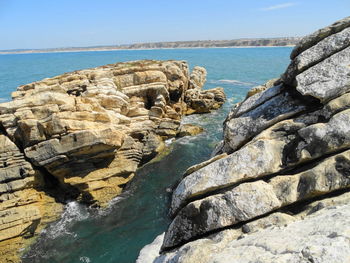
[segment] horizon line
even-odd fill
[[[281,39],[290,40],[296,40],[302,38],[299,36],[295,36],[291,37],[275,37],[247,38],[224,39],[210,40],[186,40],[166,41],[144,42],[137,42],[126,44],[113,44],[85,46],[72,46],[40,48],[27,48],[5,49],[0,49],[1,54],[29,52],[33,51],[48,51],[73,49],[86,49],[101,48],[130,49],[142,49],[136,47],[132,48],[132,46],[144,45],[167,44],[178,44],[182,43],[184,44],[188,43],[219,42],[240,41],[249,40],[283,40]]]

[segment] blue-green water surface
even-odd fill
[[[224,87],[228,99],[222,108],[212,114],[195,115],[184,118],[184,122],[200,124],[205,128],[205,132],[195,137],[185,137],[178,140],[169,145],[172,152],[159,161],[150,163],[139,169],[135,177],[122,195],[114,199],[106,210],[101,211],[87,208],[74,202],[67,204],[61,220],[50,225],[23,258],[23,263],[32,262],[69,263],[82,262],[105,263],[124,263],[135,262],[139,251],[143,246],[151,242],[159,234],[165,231],[170,221],[167,215],[171,193],[171,189],[180,179],[183,172],[190,166],[208,159],[217,142],[222,139],[222,123],[232,105],[245,97],[246,92],[255,85],[262,84],[268,80],[279,76],[285,69],[289,61],[290,48],[286,47],[280,48],[236,48],[190,49],[134,50],[99,52],[85,52],[0,55],[0,101],[8,101],[11,93],[17,86],[70,71],[124,61],[144,59],[166,59],[187,60],[191,68],[196,65],[204,66],[208,70],[207,82],[205,89],[220,86]]]

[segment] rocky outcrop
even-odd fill
[[[247,263],[268,263],[272,262],[281,263],[338,262],[348,262],[350,258],[349,239],[349,231],[348,231],[350,207],[349,203],[350,197],[348,193],[341,196],[324,199],[304,206],[302,211],[292,215],[285,212],[277,212],[233,228],[227,229],[207,236],[188,243],[175,250],[164,253],[155,259],[155,255],[159,252],[162,242],[163,235],[158,236],[154,242],[141,250],[137,263],[184,262],[188,263],[197,262],[215,262],[230,263],[234,262]]]
[[[28,242],[28,238],[33,237],[35,233],[41,230],[45,224],[59,217],[63,206],[48,194],[50,191],[49,187],[43,191],[44,181],[44,174],[40,171],[34,168],[26,159],[24,155],[14,143],[10,140],[4,134],[0,133],[0,262],[15,262],[19,261],[18,248],[25,246]]]
[[[208,113],[212,109],[216,109],[220,108],[223,103],[225,102],[226,98],[223,88],[218,87],[210,90],[202,90],[201,88],[204,84],[206,80],[206,75],[207,73],[205,69],[201,67],[195,67],[191,73],[189,83],[189,87],[185,93],[185,103],[189,106],[187,110],[186,114],[201,113]]]
[[[348,262],[350,258],[350,248],[348,227],[350,172],[350,36],[348,32],[350,28],[349,17],[304,38],[296,47],[291,56],[292,62],[279,81],[272,81],[248,95],[244,101],[234,106],[224,122],[224,139],[217,150],[218,157],[188,170],[173,193],[170,213],[173,219],[164,236],[162,246],[153,244],[152,249],[157,248],[161,250],[161,254],[151,261],[143,261],[142,253],[137,262],[324,262]]]
[[[181,117],[187,113],[208,112],[224,104],[225,96],[222,89],[202,90],[206,77],[206,70],[197,66],[190,75],[187,63],[183,61],[159,61],[145,60],[114,64],[69,73],[21,86],[12,95],[13,101],[0,104],[0,220],[0,254],[5,252],[1,248],[7,242],[14,245],[11,253],[15,254],[17,248],[22,246],[25,237],[35,235],[47,222],[56,218],[62,208],[60,203],[68,199],[76,199],[89,204],[103,206],[122,191],[126,183],[132,179],[137,168],[157,155],[164,147],[164,140],[173,137],[199,133],[201,129],[197,127],[181,126]]]

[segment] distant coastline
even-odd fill
[[[82,47],[49,48],[45,49],[32,49],[0,50],[0,54],[20,54],[43,53],[77,52],[102,51],[131,50],[142,50],[165,49],[179,49],[202,48],[242,48],[265,47],[284,47],[293,46],[301,39],[298,37],[285,37],[281,38],[261,38],[226,40],[195,41],[184,41],[166,42],[144,43],[125,45],[104,46]]]

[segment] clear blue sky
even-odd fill
[[[350,15],[350,0],[184,0],[0,0],[0,49],[37,48],[125,44],[131,43],[165,41],[188,40],[210,40],[261,37],[301,36],[312,32],[337,20]]]

